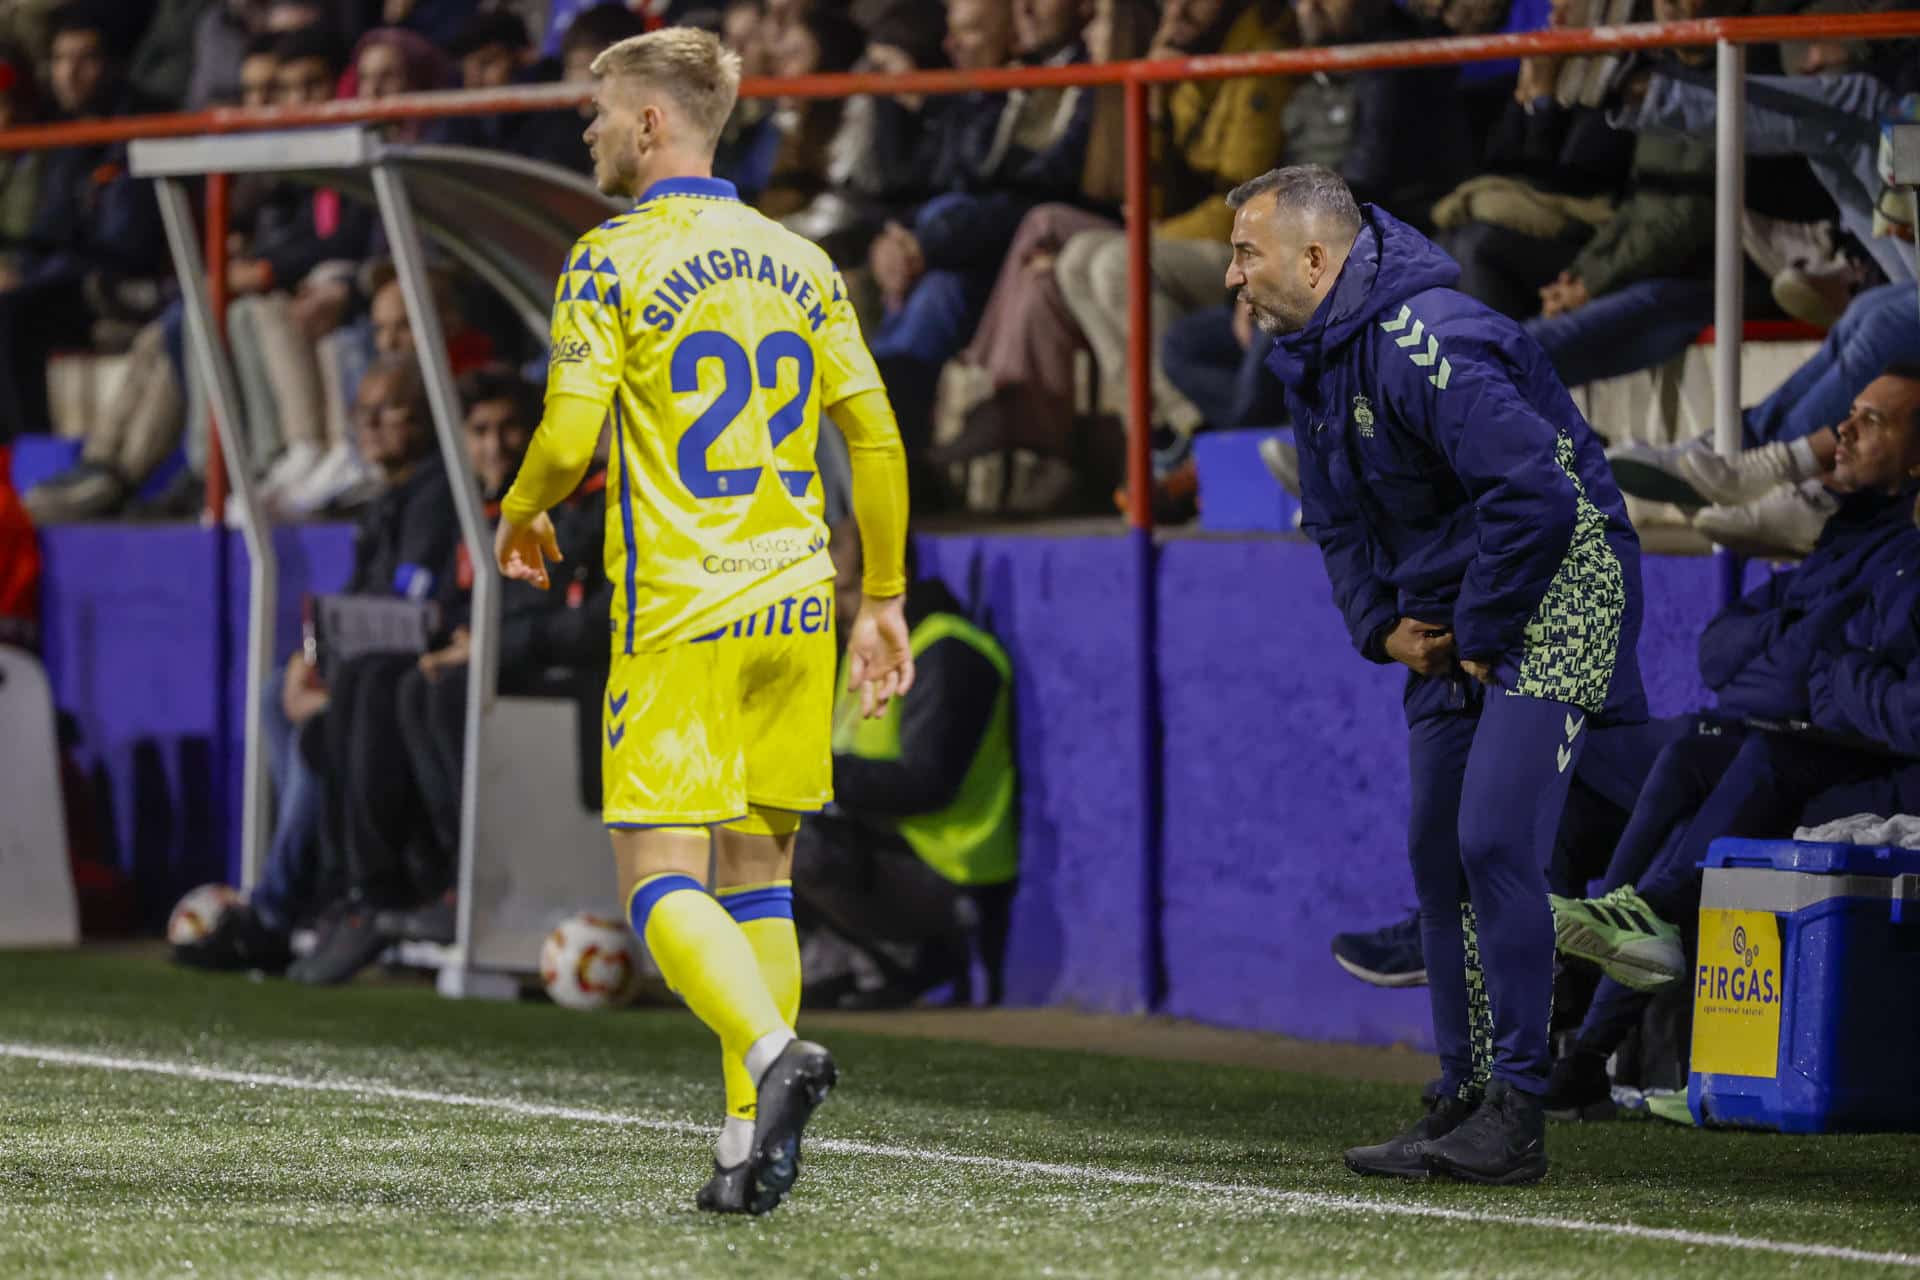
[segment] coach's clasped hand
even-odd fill
[[[1402,616],[1385,638],[1383,646],[1388,657],[1406,666],[1421,676],[1432,678],[1447,675],[1454,665],[1454,638],[1450,627]]]

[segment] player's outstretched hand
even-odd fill
[[[904,596],[881,599],[865,598],[851,629],[848,642],[849,664],[849,690],[860,693],[862,715],[871,719],[884,713],[892,698],[904,696],[913,686],[915,671],[910,647],[909,630],[904,615]]]
[[[547,564],[559,562],[562,558],[553,524],[547,514],[543,513],[524,526],[515,524],[503,518],[497,527],[495,548],[496,564],[506,577],[528,582],[544,590],[550,586]]]

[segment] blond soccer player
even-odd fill
[[[710,176],[715,143],[738,95],[739,61],[706,32],[675,28],[616,43],[595,60],[595,116],[585,135],[603,192],[635,199],[634,207],[579,238],[556,289],[546,410],[517,480],[503,502],[495,553],[502,573],[544,587],[559,552],[546,511],[576,488],[604,426],[612,432],[606,562],[613,586],[612,661],[604,703],[604,811],[630,920],[671,985],[722,1042],[727,1112],[701,1209],[764,1214],[794,1185],[803,1126],[837,1080],[829,1052],[794,1035],[802,979],[792,916],[791,851],[801,817],[831,800],[830,726],[836,663],[833,576],[814,455],[821,414],[830,411],[846,436],[853,462],[854,510],[867,551],[862,603],[849,637],[851,681],[870,715],[910,688],[914,673],[903,610],[906,479],[897,423],[840,278],[824,252],[741,203],[731,185]]]

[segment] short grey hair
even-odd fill
[[[1238,210],[1258,197],[1272,192],[1280,209],[1303,212],[1315,218],[1331,221],[1344,231],[1358,233],[1361,221],[1359,207],[1348,185],[1338,173],[1324,165],[1308,164],[1274,169],[1235,188],[1227,197],[1228,208]]]

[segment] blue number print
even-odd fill
[[[762,388],[771,390],[778,386],[779,365],[783,359],[792,359],[798,367],[798,390],[794,397],[768,420],[773,449],[777,450],[784,440],[803,425],[812,388],[814,369],[814,357],[810,344],[796,332],[784,331],[767,335],[756,351],[757,370]],[[792,471],[780,470],[781,479],[794,497],[804,496],[814,473],[806,470]]]
[[[677,462],[683,482],[696,498],[707,499],[750,494],[757,486],[762,468],[756,467],[713,470],[707,462],[707,451],[748,405],[752,390],[752,371],[745,350],[733,339],[715,330],[691,333],[676,347],[671,364],[672,390],[679,395],[700,390],[702,361],[715,358],[722,365],[723,381],[720,395],[692,424],[677,443]]]
[[[675,349],[670,369],[673,392],[684,395],[701,390],[701,363],[711,358],[722,363],[723,383],[719,396],[688,428],[677,445],[677,462],[683,482],[697,499],[747,496],[756,490],[763,467],[713,469],[707,462],[707,451],[747,407],[756,384],[764,390],[777,389],[780,361],[792,359],[798,367],[798,390],[794,398],[772,415],[767,424],[774,449],[804,424],[814,376],[814,357],[810,345],[796,331],[770,333],[760,344],[753,360],[738,342],[720,331],[708,330],[689,333]],[[781,480],[794,497],[805,495],[814,472],[781,470]]]

